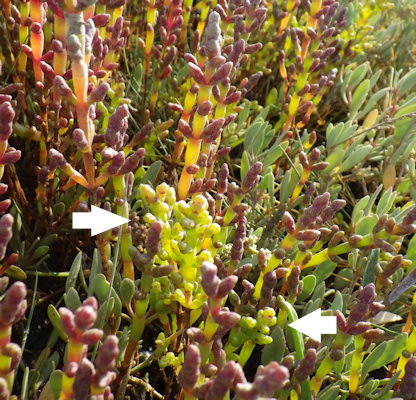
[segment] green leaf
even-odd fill
[[[61,393],[61,388],[63,372],[59,370],[55,370],[51,375],[50,379],[50,383],[52,391],[56,399],[58,399]]]
[[[239,112],[238,117],[238,122],[237,131],[239,131],[243,126],[243,125],[247,120],[249,116],[250,112],[250,107],[251,103],[247,100],[245,100],[243,104],[243,109]]]
[[[357,119],[360,119],[367,115],[373,108],[375,108],[377,102],[391,90],[391,89],[392,88],[389,87],[381,89],[372,95],[366,103],[364,108],[357,114]]]
[[[262,147],[263,139],[264,132],[267,125],[264,121],[260,121],[256,122],[253,122],[244,134],[244,150],[249,151],[256,156],[257,151],[261,151]]]
[[[358,147],[358,149],[348,156],[346,160],[345,159],[341,165],[341,166],[337,172],[337,174],[340,174],[350,169],[355,166],[356,166],[364,160],[374,147],[370,144],[367,145],[362,145]]]
[[[66,211],[66,207],[64,202],[58,202],[53,205],[53,212],[54,216],[58,217],[62,216],[65,212]]]
[[[82,256],[82,252],[78,253],[73,262],[70,269],[65,285],[65,291],[67,292],[71,287],[75,287],[81,265]]]
[[[380,368],[389,364],[400,356],[406,345],[408,335],[405,333],[401,333],[392,340],[384,342],[375,348],[370,354],[364,361],[362,365],[361,378],[361,383],[364,382],[369,372]]]
[[[416,69],[412,69],[399,80],[397,88],[397,93],[399,97],[400,97],[407,93],[411,91],[416,84]]]
[[[371,75],[370,80],[370,90],[373,89],[373,88],[379,79],[381,75],[382,71],[380,70],[377,71]]]
[[[342,268],[338,273],[334,281],[334,285],[333,285],[336,290],[341,290],[348,286],[349,286],[353,276],[353,271],[352,269],[347,267],[348,268]]]
[[[6,274],[10,277],[17,280],[23,280],[27,279],[27,275],[26,274],[20,267],[14,265],[10,265],[6,270]]]
[[[368,95],[370,88],[370,81],[369,79],[365,79],[364,81],[360,83],[360,84],[354,92],[351,100],[350,107],[350,111],[351,119],[354,119],[357,112],[363,104],[365,101]]]
[[[316,287],[313,294],[311,298],[312,301],[319,300],[323,300],[326,288],[325,282],[320,282]],[[305,315],[307,314],[302,314]]]
[[[323,299],[322,298],[318,298],[314,300],[309,300],[309,302],[307,303],[303,312],[303,316],[304,316],[312,312],[317,310],[317,309],[321,308],[322,303]]]
[[[390,304],[396,301],[401,295],[412,287],[416,282],[416,269],[412,269],[399,283],[395,285],[394,289],[391,291],[387,299]],[[399,269],[400,270],[396,272],[402,271],[404,271]]]
[[[261,121],[265,121],[266,119],[270,108],[267,106],[268,107],[264,107],[261,112],[257,115],[253,122]]]
[[[51,374],[56,368],[56,367],[59,363],[60,359],[60,354],[56,351],[54,351],[50,357],[48,359],[44,365],[41,370],[38,378],[36,381],[37,384],[45,382]]]
[[[343,143],[350,138],[352,134],[356,131],[358,125],[352,125],[352,121],[348,121],[347,123],[342,123],[344,122],[338,123],[334,128],[331,123],[327,129],[326,135],[327,137],[327,148],[335,147],[339,144]]]
[[[179,82],[183,81],[188,75],[188,67],[186,63],[185,65],[178,70],[176,77],[178,81]]]
[[[366,206],[364,211],[364,215],[369,215],[372,208],[376,200],[383,188],[383,186],[381,183],[377,188],[372,194],[367,205]]]
[[[108,282],[103,274],[98,274],[94,280],[94,292],[101,303],[107,301],[108,292],[110,289],[110,283]],[[121,314],[122,304],[120,299],[114,288],[111,288],[110,297],[115,299],[114,308],[114,313],[118,316]]]
[[[141,180],[141,183],[154,185],[162,167],[163,163],[161,160],[157,160],[150,165],[145,174]]]
[[[133,73],[132,86],[132,87],[136,93],[140,91],[142,80],[142,76],[143,68],[142,63],[138,63]],[[186,66],[186,70],[188,69]]]
[[[375,266],[377,265],[380,253],[380,248],[376,248],[371,250],[368,259],[364,272],[362,282],[362,286],[366,286],[366,285],[371,283],[375,283]]]
[[[109,317],[113,310],[114,306],[115,303],[114,298],[110,298],[108,301],[104,301],[100,306],[98,309],[97,314],[97,318],[95,323],[95,327],[102,329],[105,325],[109,318]]]
[[[276,142],[273,146],[269,148],[265,154],[264,159],[262,160],[264,168],[266,168],[271,165],[275,163],[277,159],[281,157],[287,148],[289,144],[288,140],[281,143]]]
[[[380,216],[381,216],[389,211],[393,205],[394,202],[396,198],[397,193],[392,191],[391,187],[388,190],[384,192],[379,201],[376,210],[376,214]]]
[[[372,379],[364,385],[362,386],[361,390],[361,394],[365,396],[367,396],[374,392],[378,387],[380,383],[380,380],[376,379]]]
[[[326,132],[327,142],[327,147],[330,148],[334,146],[338,138],[342,132],[345,126],[344,122],[340,122],[342,123],[338,123],[335,127],[331,124],[329,124]]]
[[[270,335],[273,340],[273,342],[264,346],[262,350],[261,361],[263,365],[265,365],[273,361],[276,361],[280,363],[286,350],[286,341],[284,333],[280,326],[276,325],[273,329]]]
[[[351,74],[349,79],[348,80],[348,90],[353,91],[362,80],[363,80],[367,73],[369,69],[369,62],[364,62],[366,63],[362,64],[356,68],[355,69]]]
[[[297,165],[296,169],[298,173],[295,172],[293,168],[287,171],[286,172],[283,178],[280,188],[280,192],[279,196],[282,203],[286,203],[286,202],[291,194],[292,194],[295,187],[298,182],[303,169],[301,165]]]
[[[277,104],[277,99],[278,95],[276,87],[273,87],[269,92],[266,98],[266,106],[273,106]]]
[[[75,312],[81,304],[81,301],[78,293],[75,288],[72,287],[68,289],[68,290],[64,295],[64,299],[66,307],[70,309],[71,311]]]
[[[332,152],[331,153],[326,159],[325,161],[328,162],[328,166],[322,171],[325,173],[327,173],[331,171],[341,163],[343,159],[345,153],[344,150],[340,149]]]
[[[395,122],[394,124],[396,128],[394,135],[394,140],[398,141],[408,134],[415,124],[416,118],[412,117],[403,118]],[[416,112],[416,103],[412,103],[405,106],[400,107],[398,111],[395,113],[394,118],[397,118],[407,114]]]
[[[339,395],[340,387],[339,385],[330,385],[324,390],[320,392],[318,396],[318,400],[336,400],[341,399],[341,396]]]
[[[352,216],[352,222],[354,226],[360,219],[361,219],[362,215],[360,217],[360,212],[364,210],[367,205],[369,201],[370,197],[367,195],[359,200],[356,204],[353,211]]]
[[[407,135],[404,139],[400,146],[399,146],[391,157],[390,164],[395,165],[397,161],[401,158],[402,160],[406,162],[408,161],[410,157],[410,153],[414,151],[414,149],[416,142],[416,136],[414,135]]]
[[[240,167],[240,177],[241,181],[243,180],[247,173],[250,167],[250,161],[248,155],[249,154],[245,151],[243,151]]]
[[[371,399],[377,400],[385,399],[389,399],[392,397],[392,393],[390,393],[390,397],[384,397],[389,395],[390,390],[391,390],[398,380],[400,375],[400,371],[397,371],[392,377],[388,379],[386,384],[385,385],[382,390],[375,394],[368,397]]]
[[[342,131],[334,143],[334,146],[337,146],[339,144],[344,144],[347,140],[351,138],[351,137],[357,129],[359,127],[356,125],[352,125],[352,121],[348,121],[345,125]],[[360,140],[361,139],[356,139],[356,141]]]
[[[274,204],[275,199],[274,196],[275,181],[273,171],[268,171],[263,177],[261,181],[261,183],[266,191],[267,191],[269,198],[269,205],[271,208]],[[270,169],[271,170],[271,167],[269,167]]]
[[[68,337],[67,335],[63,329],[61,319],[58,310],[51,304],[49,304],[48,307],[47,311],[48,317],[54,327],[64,341],[68,341]]]
[[[38,247],[37,247],[33,254],[33,259],[38,259],[42,257],[49,252],[49,246],[43,245]]]
[[[133,280],[132,280],[128,278],[124,278],[121,282],[120,287],[120,298],[124,305],[126,305],[130,303],[134,295],[136,289]]]
[[[296,350],[295,355],[296,360],[301,360],[304,356],[304,343],[302,335],[300,332],[288,326],[288,330],[291,335]],[[295,310],[291,304],[284,300],[282,300],[281,305],[286,312],[288,319],[289,324],[297,320],[298,320],[298,316]]]
[[[330,276],[331,276],[337,265],[336,263],[330,260],[327,260],[317,266],[314,271],[314,274],[317,280],[317,284],[325,280]]]
[[[93,284],[96,275],[102,272],[102,268],[101,259],[99,254],[98,249],[94,249],[93,256],[90,273],[89,279],[88,296],[88,297],[92,296],[94,291]]]
[[[270,148],[270,144],[273,139],[277,137],[276,136],[275,131],[271,124],[267,123],[266,126],[266,128],[263,137],[263,145],[262,143],[263,151],[266,150],[267,150]],[[264,161],[262,159],[263,163],[264,165]]]
[[[406,258],[410,259],[413,263],[416,263],[416,235],[413,235],[409,242],[407,251]]]
[[[57,239],[58,235],[56,234],[51,234],[42,238],[39,243],[40,245],[44,245],[49,246]]]
[[[333,302],[332,303],[330,307],[330,310],[334,311],[339,310],[342,312],[343,310],[343,297],[340,291],[337,290],[335,293]]]
[[[303,289],[301,293],[298,297],[299,301],[303,301],[310,297],[310,296],[313,292],[316,286],[317,279],[315,275],[307,275],[302,279],[303,285]]]
[[[369,233],[371,233],[378,220],[377,216],[373,215],[369,215],[364,217],[358,222],[355,230],[355,234],[358,234],[363,236]]]

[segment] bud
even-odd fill
[[[405,400],[413,400],[416,392],[416,357],[411,357],[408,361],[405,366],[405,373],[400,386],[400,390],[401,394]]]
[[[205,77],[202,71],[197,64],[191,63],[193,62],[188,62],[188,71],[190,75],[198,84],[205,85]]]
[[[294,373],[294,377],[300,382],[305,381],[313,371],[315,366],[316,358],[316,349],[312,348],[309,348],[306,352],[304,357],[300,362],[299,366],[295,369]]]
[[[226,297],[236,284],[238,280],[238,277],[234,275],[230,275],[223,279],[219,285],[218,288],[216,296],[218,298],[222,298]]]
[[[234,271],[234,275],[238,277],[240,279],[246,278],[251,270],[252,268],[252,264],[248,263],[239,267]]]
[[[110,175],[116,175],[124,164],[125,160],[125,157],[123,152],[118,152],[111,160],[110,165],[107,167],[106,172]]]
[[[198,171],[199,170],[199,166],[196,164],[192,164],[188,166],[185,169],[187,173],[191,175],[195,175]]]
[[[63,155],[58,151],[54,149],[50,149],[48,153],[49,161],[49,167],[52,171],[53,170],[57,168],[61,168],[64,167],[67,163]]]
[[[128,157],[127,158],[124,163],[119,172],[122,175],[134,171],[142,164],[145,151],[143,148],[141,148],[133,154]]]
[[[94,23],[97,28],[105,27],[108,23],[110,20],[110,15],[108,14],[96,14],[93,18]]]
[[[9,367],[9,371],[12,371],[17,368],[21,360],[22,355],[22,351],[20,347],[20,346],[15,343],[9,343],[5,345],[5,346],[2,350],[1,354],[4,356],[12,358],[11,359],[10,365]]]
[[[237,366],[238,364],[233,361],[229,361],[217,374],[205,398],[207,400],[214,400],[223,399],[226,394],[233,384],[237,371],[238,367]]]
[[[79,128],[74,129],[74,130],[72,134],[72,138],[75,145],[80,151],[84,151],[87,150],[88,146],[88,142],[83,131]]]
[[[416,219],[416,206],[415,206],[410,209],[410,210],[403,219],[402,224],[404,225],[408,225],[413,224],[413,223]]]
[[[81,306],[76,310],[74,317],[74,323],[77,329],[84,331],[92,327],[97,317],[97,300],[93,297],[88,298],[90,299],[85,300]]]
[[[75,379],[73,383],[73,391],[72,395],[73,395],[75,399],[88,399],[90,394],[90,380],[95,371],[94,372],[94,367],[92,363],[88,359],[84,358],[81,362],[77,371],[76,372]]]
[[[76,329],[74,321],[74,315],[71,310],[65,307],[61,307],[60,309],[59,307],[59,312],[62,324],[62,326],[65,332],[70,338],[75,336],[76,334]]]
[[[224,308],[225,309],[220,311],[216,314],[215,314],[213,318],[215,322],[222,326],[228,327],[232,327],[237,325],[241,319],[241,315],[235,312],[230,311]]]
[[[253,189],[257,184],[259,181],[259,176],[262,170],[263,165],[261,162],[257,161],[251,166],[244,179],[243,180],[242,185],[241,187],[244,193],[246,193]]]
[[[161,235],[163,226],[163,222],[157,221],[153,223],[148,231],[147,238],[146,247],[147,255],[152,258],[155,257],[160,250],[161,246]]]
[[[119,353],[118,340],[117,336],[113,335],[108,335],[100,347],[96,358],[94,363],[97,370],[104,371],[108,371],[112,370],[115,366],[117,358]]]
[[[221,128],[223,127],[225,120],[224,118],[220,118],[216,120],[215,120],[209,124],[209,125],[204,128],[201,134],[201,139],[202,139],[206,142],[212,142],[219,136],[221,132]]]
[[[237,91],[235,92],[234,92],[228,96],[226,98],[223,103],[223,104],[227,105],[238,102],[240,99],[242,94],[241,91]],[[231,117],[232,113],[231,115],[227,117],[226,121],[225,126],[229,124],[228,119],[228,117]]]
[[[198,106],[197,111],[198,114],[202,116],[206,116],[211,112],[212,106],[212,104],[209,100],[202,103],[202,104]]]
[[[295,222],[290,213],[286,211],[285,211],[282,217],[282,223],[286,230],[289,234],[293,233],[295,230]]]
[[[10,136],[12,132],[12,122],[15,116],[15,112],[10,102],[6,101],[1,104],[0,105],[0,140],[3,141],[7,141]]]
[[[206,295],[213,298],[217,296],[219,285],[220,287],[220,280],[217,274],[217,269],[216,265],[206,261],[201,264],[201,285]]]
[[[297,239],[300,240],[309,242],[313,242],[319,239],[321,234],[320,230],[308,229],[303,231],[302,231],[297,235]]]
[[[139,132],[134,135],[130,142],[130,146],[133,147],[139,144],[147,138],[150,134],[153,128],[153,123],[149,122],[141,128]]]
[[[275,391],[282,389],[287,382],[289,378],[289,372],[287,368],[278,364],[277,362],[273,361],[264,367],[260,367],[257,372],[254,381],[254,385],[258,392],[263,396],[272,396]]]
[[[182,119],[181,118],[178,122],[178,130],[182,132],[185,136],[189,138],[192,137],[193,131],[192,133],[192,129],[187,122]]]
[[[194,388],[198,381],[200,373],[200,365],[201,359],[199,350],[198,346],[191,344],[188,348],[186,352],[184,362],[182,366],[181,370],[178,375],[178,382],[181,387],[186,390],[190,390]]]
[[[88,345],[86,346],[91,346],[97,343],[102,337],[104,333],[101,329],[90,329],[83,333],[83,334],[81,339],[82,343]]]
[[[224,63],[214,74],[210,79],[210,83],[211,85],[215,85],[223,80],[228,77],[233,67],[233,63],[229,61],[229,62]]]
[[[3,156],[1,160],[1,163],[4,165],[9,165],[13,164],[19,160],[21,156],[21,152],[20,150],[16,150],[12,147],[9,147],[6,152]]]
[[[89,96],[89,101],[92,103],[100,102],[103,101],[110,87],[108,83],[104,82],[102,82],[97,88],[93,89]]]
[[[138,268],[141,272],[148,265],[152,263],[152,259],[146,254],[140,253],[135,247],[131,246],[129,249],[129,254],[136,268]]]
[[[153,267],[151,272],[153,277],[157,278],[170,275],[173,271],[173,266],[169,264],[165,264],[167,265],[155,266],[154,269]]]
[[[74,378],[79,367],[79,364],[75,362],[70,362],[66,364],[65,365],[63,369],[64,374],[67,375],[68,378]]]

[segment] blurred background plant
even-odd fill
[[[415,1],[325,0],[153,0],[143,1],[105,0],[0,0],[0,263],[0,397],[26,399],[261,399],[415,399],[416,171],[415,161],[416,79],[414,40]],[[93,204],[130,219],[130,223],[95,236],[71,229],[71,212],[88,212]],[[287,324],[319,308],[337,317],[337,334],[315,342],[290,329]]]

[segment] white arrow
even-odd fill
[[[93,205],[92,206],[91,212],[76,212],[72,213],[72,229],[91,229],[91,235],[94,236],[98,234],[119,226],[129,222],[130,220],[100,208]]]
[[[337,322],[335,316],[321,316],[321,309],[318,309],[295,321],[288,326],[310,337],[311,338],[320,342],[322,334],[337,334]]]

